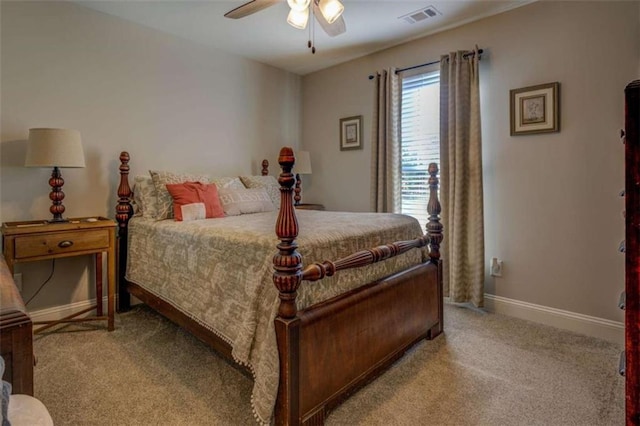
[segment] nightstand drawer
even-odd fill
[[[78,252],[86,250],[94,250],[102,248],[106,250],[109,246],[109,229],[98,229],[91,231],[75,231],[51,233],[46,234],[21,236],[15,238],[15,258],[20,259],[39,256]]]

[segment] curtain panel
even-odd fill
[[[386,212],[399,213],[401,209],[401,193],[400,189],[401,175],[400,133],[399,113],[400,105],[399,79],[395,67],[375,73],[376,77],[372,135],[371,188],[371,210],[377,212]]]
[[[479,307],[484,305],[484,279],[485,275],[483,198],[479,80],[479,54],[476,48],[476,52],[460,51],[441,56],[440,99],[441,190],[442,215],[445,237],[441,250],[443,254],[443,278],[445,295],[453,302],[463,303],[470,302]]]

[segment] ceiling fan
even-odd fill
[[[309,20],[309,16],[313,15],[323,29],[329,36],[334,37],[343,33],[346,31],[346,25],[342,15],[344,8],[340,0],[286,0],[291,10],[287,18],[287,22],[292,26],[299,29],[305,29]],[[226,13],[224,16],[228,18],[239,19],[257,12],[282,1],[283,0],[252,0]],[[312,49],[312,53],[315,53],[315,47],[310,39],[307,46]]]

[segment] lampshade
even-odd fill
[[[306,28],[307,23],[309,18],[309,10],[307,7],[306,9],[300,10],[291,9],[288,15],[287,19],[287,23],[288,23],[295,28],[302,29]]]
[[[77,130],[65,129],[41,128],[29,129],[29,135],[25,165],[27,167],[43,167],[78,168],[85,167],[85,160],[81,141],[80,134]]]
[[[310,160],[310,156],[309,152],[305,151],[299,151],[295,153],[295,157],[294,172],[298,174],[312,174],[312,170]]]
[[[338,0],[320,0],[318,6],[323,16],[330,25],[337,20],[343,12],[344,8],[343,4]]]

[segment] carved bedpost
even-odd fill
[[[280,303],[277,316],[275,320],[276,339],[280,356],[280,371],[277,403],[275,409],[275,425],[300,425],[300,319],[297,315],[296,298],[298,288],[302,280],[302,257],[297,251],[297,245],[295,239],[298,234],[298,225],[292,198],[293,187],[295,180],[291,171],[295,162],[293,150],[288,147],[282,147],[278,161],[282,169],[278,181],[280,185],[281,203],[276,224],[276,233],[280,242],[277,246],[279,251],[273,258],[274,269],[273,276],[273,281],[279,292]]]
[[[128,164],[130,159],[129,152],[122,151],[119,158],[121,163],[119,167],[120,173],[120,181],[117,193],[119,198],[116,208],[116,219],[118,223],[118,264],[117,268],[118,302],[118,312],[128,311],[130,307],[130,296],[126,289],[125,277],[127,262],[128,222],[133,214],[133,208],[131,203],[132,193],[128,180],[129,171],[130,169]]]
[[[280,294],[281,303],[277,314],[283,318],[294,318],[297,313],[296,302],[297,290],[302,279],[302,257],[297,251],[295,240],[298,234],[298,225],[292,201],[293,186],[295,182],[294,176],[291,172],[295,161],[293,150],[288,147],[282,147],[278,161],[282,169],[278,181],[281,186],[281,203],[276,226],[276,233],[280,242],[276,247],[280,250],[273,258],[274,267],[273,280]]]
[[[437,176],[439,170],[437,163],[429,163],[428,172],[430,176],[428,181],[430,190],[430,194],[427,209],[429,216],[429,221],[426,226],[426,229],[429,241],[429,256],[433,262],[437,262],[440,258],[440,244],[443,239],[443,227],[440,221],[441,205],[438,196],[438,188],[439,180]]]
[[[430,329],[428,335],[428,339],[431,339],[442,333],[444,325],[443,306],[443,298],[444,294],[443,283],[443,270],[440,251],[440,245],[443,239],[443,226],[440,221],[441,205],[438,196],[438,188],[439,180],[437,176],[439,170],[437,163],[430,163],[428,169],[430,177],[428,181],[430,190],[429,201],[428,200],[427,210],[429,214],[429,220],[426,227],[429,244],[429,252],[430,262],[436,264],[438,268],[438,306],[439,319],[438,324]]]
[[[268,171],[269,163],[267,159],[264,159],[261,164],[262,168],[261,173],[262,176],[264,176],[268,175]]]

